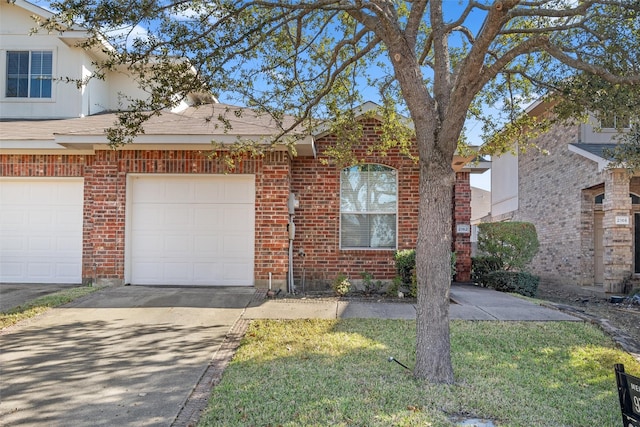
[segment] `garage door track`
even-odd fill
[[[254,296],[254,288],[170,288],[118,287],[103,290],[64,307],[49,312],[15,328],[10,328],[0,333],[0,426],[42,426],[137,426],[170,425],[228,332]]]

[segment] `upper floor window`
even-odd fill
[[[603,113],[598,116],[600,123],[600,128],[613,129],[623,129],[630,128],[630,114],[611,114]]]
[[[53,55],[52,51],[7,51],[6,97],[15,98],[52,98],[52,71]]]
[[[396,170],[382,165],[372,164],[364,164],[343,169],[341,173],[340,196],[340,240],[341,248],[356,249],[382,248],[395,250],[397,238],[397,175]]]

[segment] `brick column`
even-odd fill
[[[85,170],[84,193],[85,198],[83,252],[83,282],[95,281],[99,284],[120,285],[124,284],[124,246],[126,186],[126,174],[118,172],[117,151],[97,151],[94,160]]]
[[[633,263],[633,240],[631,210],[632,205],[629,195],[629,176],[625,170],[615,169],[605,172],[605,196],[603,204],[604,216],[603,224],[604,232],[604,288],[605,292],[617,293],[622,291],[622,281],[631,274]]]
[[[255,256],[255,286],[264,288],[268,286],[269,272],[272,276],[272,287],[287,290],[286,282],[288,269],[288,246],[289,242],[287,226],[289,221],[288,208],[287,204],[290,191],[291,167],[289,156],[287,152],[275,152],[264,155],[262,173],[256,177],[256,202],[255,239],[256,243]]]
[[[459,282],[467,282],[471,280],[471,235],[470,231],[471,213],[471,197],[470,172],[457,172],[454,186],[453,203],[453,231],[453,249],[456,254],[456,273],[455,280]],[[458,232],[458,225],[468,226],[468,231]]]

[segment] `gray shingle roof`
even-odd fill
[[[592,143],[574,143],[569,145],[571,145],[588,152],[603,159],[608,160],[609,158],[604,153],[606,149],[611,149],[616,146],[614,144]]]

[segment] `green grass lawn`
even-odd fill
[[[0,313],[0,329],[13,325],[22,320],[30,318],[42,313],[54,307],[68,303],[76,299],[101,289],[100,287],[92,287],[85,286],[67,289],[37,298],[22,305]]]
[[[414,379],[411,373],[387,359],[392,356],[411,367],[414,363],[415,321],[351,319],[347,320],[254,321],[250,326],[236,355],[224,374],[222,381],[213,391],[207,411],[200,420],[200,426],[453,426],[449,418],[457,415],[491,419],[498,426],[619,426],[621,422],[613,365],[623,362],[628,373],[640,376],[640,364],[626,353],[615,348],[611,340],[593,325],[573,322],[452,322],[452,351],[456,382],[453,386],[436,386]]]

